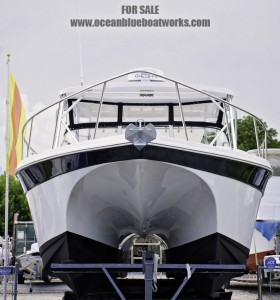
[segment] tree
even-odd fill
[[[280,176],[280,167],[273,167],[273,171],[274,171],[273,175],[276,176]]]
[[[31,216],[27,200],[25,196],[20,183],[15,177],[9,176],[9,218],[8,225],[9,223],[8,230],[10,237],[13,231],[13,217],[14,213],[19,213],[18,221],[32,221]],[[0,176],[0,235],[4,236],[5,226],[5,193],[6,177],[5,173]]]
[[[253,117],[249,116],[247,116],[237,120],[238,139],[237,141],[239,150],[240,149],[246,151],[257,148],[254,125]],[[267,130],[267,148],[280,148],[280,142],[277,138],[277,134],[278,134],[276,130],[272,128],[271,128]],[[256,125],[259,139],[260,143],[263,141],[264,137],[264,131],[260,123],[261,122],[256,121]],[[264,123],[266,127],[266,123],[264,122]]]

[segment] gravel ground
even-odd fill
[[[65,291],[70,289],[58,280],[54,279],[49,285],[39,281],[34,283],[32,293],[29,292],[30,284],[28,283],[18,285],[18,293],[17,300],[33,300],[37,299],[42,300],[62,300]],[[258,295],[256,283],[244,282],[236,281],[238,282],[232,282],[229,290],[233,291],[232,300],[254,300],[258,299]],[[273,286],[271,293],[268,285],[263,288],[263,300],[280,300],[280,288]],[[10,300],[9,296],[6,300]]]
[[[17,300],[33,300],[37,299],[44,300],[62,300],[63,294],[64,293],[35,293],[35,292],[31,294],[18,294]],[[258,299],[257,291],[255,290],[244,290],[236,289],[238,290],[233,290],[233,293],[232,300],[254,300]],[[280,298],[280,293],[274,294],[276,293],[269,294],[269,292],[265,292],[265,294],[263,294],[263,300],[279,300]]]

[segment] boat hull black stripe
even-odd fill
[[[250,185],[263,192],[266,185],[267,181],[271,174],[269,170],[249,163],[237,161],[224,157],[220,157],[209,154],[192,152],[184,150],[148,145],[139,152],[133,145],[114,147],[104,149],[88,150],[78,153],[70,154],[46,160],[27,167],[20,170],[17,174],[21,181],[27,191],[44,182],[60,175],[80,169],[101,164],[106,163],[138,159],[144,159],[164,162],[191,168],[212,173],[234,179]]]

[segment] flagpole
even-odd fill
[[[10,54],[7,54],[7,70],[8,74],[7,87],[6,111],[6,180],[5,201],[5,243],[4,262],[4,266],[8,266],[9,264],[9,260],[8,253],[9,255],[8,246],[8,234],[9,204],[9,153],[8,155],[9,147],[9,136],[10,132],[9,125],[9,120],[10,108],[9,109],[10,98]],[[7,278],[5,274],[4,279],[4,300],[6,300],[7,292]]]
[[[9,112],[10,114],[9,108],[10,88],[9,90],[10,82],[9,76],[10,70],[10,54],[7,54],[7,62],[8,80],[7,89],[6,110],[6,180],[5,201],[5,251],[4,262],[4,266],[8,266],[8,222],[9,202],[9,157],[8,153],[9,149],[9,133],[10,135],[9,126]]]

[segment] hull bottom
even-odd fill
[[[77,263],[117,263],[124,262],[121,251],[112,247],[70,232],[65,232],[44,244],[40,249],[45,268],[50,270],[50,263],[57,263],[70,262]],[[249,253],[248,249],[227,237],[218,233],[216,233],[187,244],[166,250],[166,263],[191,263],[202,264],[207,263],[238,264],[245,264]],[[107,291],[111,291],[112,287],[106,276],[102,274],[63,274],[58,277],[73,290],[79,296]],[[182,292],[183,293],[191,291],[207,299],[207,297],[221,288],[222,286],[227,284],[232,277],[236,276],[236,274],[198,274],[194,273]],[[179,286],[183,278],[182,274],[171,274],[176,280],[164,280],[163,288],[167,289],[170,281],[170,293],[175,292],[174,286]],[[127,280],[121,280],[121,288],[123,293],[129,290],[129,286],[134,284]],[[127,283],[127,287],[122,288]],[[141,280],[143,285],[144,288],[144,282]]]
[[[44,244],[40,249],[40,253],[42,257],[45,269],[50,270],[51,263],[114,263],[120,261],[120,254],[119,250],[96,241],[84,237],[70,232],[65,232]],[[88,274],[84,275],[74,274],[69,275],[67,274],[57,276],[75,292],[80,295],[86,294],[94,291],[108,281],[107,277],[102,274]]]
[[[245,264],[249,254],[249,249],[245,247],[233,240],[219,233],[216,233],[181,246],[166,250],[166,257],[167,263],[171,263],[208,264]],[[202,296],[210,295],[223,287],[228,285],[231,278],[232,278],[238,275],[236,273],[210,274],[194,273],[186,285],[186,289],[191,288],[198,292]],[[180,275],[175,278],[180,278]]]

